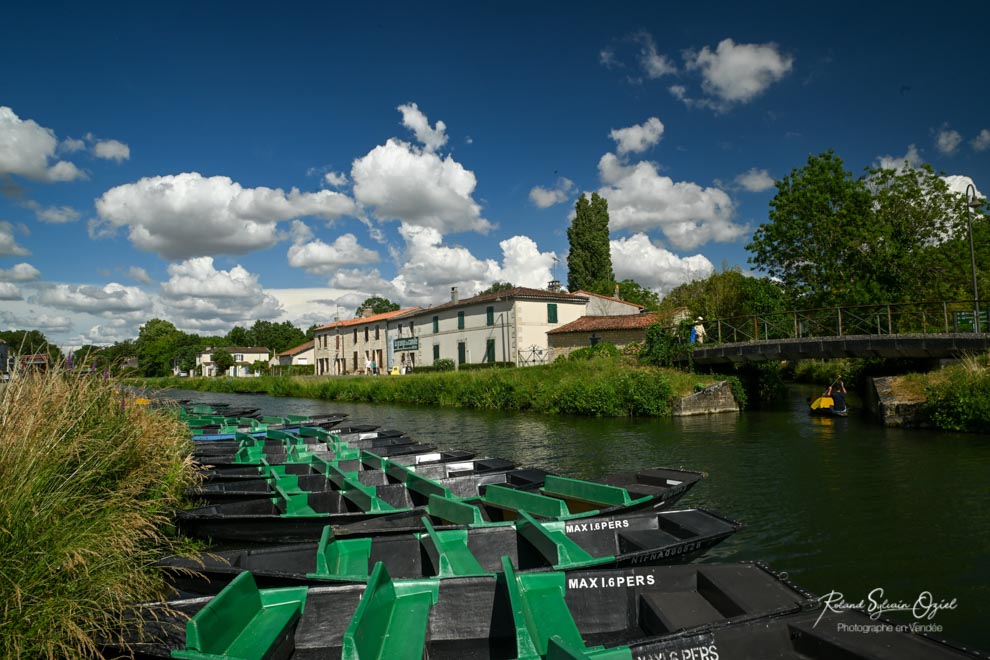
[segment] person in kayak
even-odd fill
[[[831,408],[834,412],[842,413],[846,411],[846,390],[843,381],[839,380],[835,386],[829,386],[823,396],[833,398],[833,404]]]

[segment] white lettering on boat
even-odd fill
[[[579,523],[570,523],[565,526],[566,533],[572,533],[617,529],[629,527],[629,520],[623,519],[621,520],[615,520],[595,521]]]
[[[637,655],[635,660],[719,660],[718,647],[714,644],[703,646],[698,646],[687,648],[653,652]]]
[[[645,575],[596,576],[574,578],[568,578],[568,589],[590,589],[613,588],[644,586],[655,585],[655,576],[651,574]]]
[[[658,559],[671,557],[695,551],[701,548],[703,544],[699,541],[688,543],[666,548],[659,549],[652,552],[647,555],[642,555],[631,558],[630,564],[644,564],[649,563]]]

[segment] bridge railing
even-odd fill
[[[963,300],[817,308],[759,315],[731,317],[715,320],[715,337],[709,328],[709,337],[721,343],[861,335],[926,334],[970,332],[976,331],[976,310],[979,309],[979,331],[990,332],[986,301]]]

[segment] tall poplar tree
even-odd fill
[[[570,247],[568,255],[568,291],[582,290],[609,295],[614,292],[615,281],[610,252],[607,200],[593,192],[590,201],[584,194],[577,200],[575,217],[567,233]]]

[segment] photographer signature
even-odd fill
[[[868,614],[871,620],[878,620],[884,613],[899,611],[910,612],[917,620],[931,620],[942,610],[954,610],[958,607],[957,599],[945,600],[936,600],[930,591],[922,591],[913,602],[899,601],[891,601],[885,598],[884,589],[879,587],[869,592],[866,598],[856,602],[846,602],[842,593],[834,590],[819,599],[824,608],[815,623],[816,627],[826,612],[838,613],[844,610],[854,609],[864,611]]]

